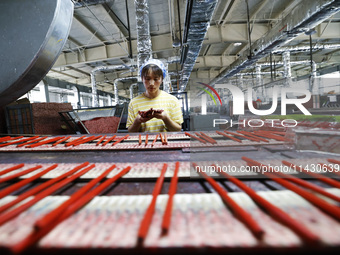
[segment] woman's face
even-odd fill
[[[142,80],[146,90],[147,95],[150,96],[157,96],[159,92],[159,88],[163,80],[163,78],[162,76],[154,75],[154,73],[150,71],[146,76],[144,76]]]

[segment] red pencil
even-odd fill
[[[54,146],[55,146],[69,139],[71,136],[67,136],[69,137],[66,137],[60,140],[53,144],[51,145]]]
[[[73,181],[93,168],[95,166],[94,164],[89,166],[68,178],[61,181],[55,184],[44,190],[35,196],[35,197],[28,201],[9,211],[7,211],[0,215],[0,226],[12,219],[33,205],[47,196],[52,194],[69,183]]]
[[[101,192],[114,182],[120,178],[128,172],[132,168],[129,166],[121,171],[117,174],[100,185],[79,199],[74,203],[70,206],[59,216],[57,220],[52,222],[46,227],[41,229],[37,231],[33,231],[30,235],[25,238],[18,243],[14,245],[10,248],[14,254],[18,254],[22,252],[29,247],[33,246],[35,244],[61,222],[66,219],[70,216],[75,212],[85,205]]]
[[[50,180],[31,189],[21,194],[15,199],[1,206],[0,207],[0,213],[1,213],[6,210],[22,201],[28,197],[33,195],[36,194],[42,190],[63,179],[81,169],[89,164],[89,162],[85,162],[78,166],[77,166],[69,171],[55,178],[50,179]]]
[[[171,219],[172,210],[173,204],[173,198],[176,193],[177,186],[178,180],[179,162],[176,162],[175,167],[174,173],[172,179],[171,177],[171,181],[168,194],[168,199],[165,211],[163,216],[162,225],[162,234],[166,234],[168,231],[170,225]]]
[[[270,215],[276,220],[290,228],[297,234],[307,242],[310,243],[316,243],[320,241],[319,237],[313,233],[301,223],[293,218],[287,213],[278,207],[272,204],[265,199],[259,195],[252,189],[238,179],[232,176],[227,173],[222,171],[223,172],[219,172],[220,175],[224,175],[228,180],[236,185],[251,197],[258,205],[265,209],[266,212]]]
[[[22,147],[32,143],[38,142],[43,140],[47,138],[47,136],[43,137],[42,137],[32,140],[28,141],[22,144],[17,145],[17,147]]]
[[[216,131],[216,133],[223,136],[238,142],[241,143],[242,143],[242,141],[232,136],[230,136],[226,134],[219,131]]]
[[[64,137],[57,137],[53,138],[43,141],[33,144],[27,145],[26,148],[32,148],[37,147],[41,145],[48,144],[46,143],[54,142],[63,138]]]
[[[340,182],[337,181],[330,178],[329,178],[317,173],[310,172],[303,168],[299,166],[293,164],[287,161],[282,160],[284,161],[281,162],[286,165],[295,168],[293,169],[297,169],[301,172],[303,172],[323,182],[340,189]],[[338,202],[340,202],[340,196],[338,201],[337,199]]]
[[[106,137],[106,135],[104,135],[96,144],[97,147]]]
[[[45,227],[52,222],[61,215],[62,212],[66,210],[66,208],[79,199],[87,192],[96,185],[113,170],[116,166],[117,165],[112,165],[99,176],[92,180],[76,192],[67,200],[60,205],[56,208],[45,215],[34,224],[35,228],[40,229]]]
[[[87,136],[84,135],[76,139],[65,144],[65,147],[71,146],[73,144],[81,140]]]
[[[207,144],[207,141],[200,138],[187,132],[185,132],[186,135],[195,139],[205,144],[206,142]]]
[[[155,209],[157,197],[160,194],[162,186],[164,181],[164,177],[168,166],[165,162],[162,169],[161,173],[157,180],[152,194],[152,198],[151,202],[148,207],[141,222],[138,233],[138,242],[142,242],[145,238],[149,229],[151,222]]]
[[[103,143],[102,146],[104,146],[114,139],[116,136],[117,135],[113,135],[113,136]]]
[[[297,186],[284,178],[280,178],[276,175],[268,172],[263,173],[274,181],[287,188],[291,190],[307,200],[324,211],[325,212],[334,217],[335,219],[340,220],[340,208],[334,205],[329,203],[324,200],[305,190]],[[269,166],[266,166],[256,161],[246,157],[242,157],[242,159],[246,161],[249,165],[260,167],[260,168],[265,167],[271,171],[271,172],[275,172],[273,168]]]
[[[226,190],[221,187],[216,181],[205,173],[201,171],[198,165],[194,163],[193,164],[194,167],[199,169],[198,173],[204,177],[207,182],[211,185],[220,196],[223,201],[230,207],[233,212],[235,217],[237,218],[247,226],[254,235],[255,237],[260,239],[263,237],[264,231],[253,218],[252,216],[241,207],[228,195]]]
[[[143,144],[142,143],[141,133],[140,135],[139,133],[139,145]]]
[[[147,146],[148,142],[148,134],[146,134],[145,142],[145,146]]]
[[[128,136],[129,138],[129,134],[119,139],[112,144],[112,146],[114,146],[119,143],[126,139]]]
[[[33,136],[35,137],[26,138],[19,140],[14,141],[5,143],[6,144],[1,144],[0,147],[2,147],[14,144],[28,141],[33,140],[39,137],[40,136]]]
[[[6,182],[10,180],[24,175],[34,171],[42,167],[42,165],[37,165],[37,166],[24,170],[15,174],[11,175],[1,178],[0,179],[0,183]]]
[[[0,198],[2,198],[8,195],[22,187],[35,180],[39,178],[44,175],[50,171],[54,169],[59,165],[57,164],[53,164],[53,165],[32,176],[14,184],[9,186],[4,189],[0,191]]]
[[[14,170],[16,170],[23,167],[25,164],[23,163],[16,165],[3,170],[0,172],[0,176],[5,174]]]
[[[159,135],[157,134],[154,139],[152,145],[153,147],[156,142]]]

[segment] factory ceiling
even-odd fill
[[[282,52],[289,51],[293,78],[308,77],[311,73],[311,63],[315,62],[318,73],[340,71],[340,1],[302,0],[199,0],[114,0],[88,0],[74,1],[74,16],[68,39],[59,57],[52,68],[48,73],[47,77],[85,86],[91,88],[91,72],[99,67],[113,67],[113,69],[96,72],[96,85],[98,90],[114,94],[114,82],[119,78],[118,95],[129,99],[129,86],[137,80],[121,78],[137,77],[138,61],[142,50],[137,45],[142,39],[138,33],[137,25],[138,9],[135,2],[145,3],[148,11],[146,16],[149,22],[149,34],[151,41],[151,56],[168,62],[171,81],[171,91],[193,91],[198,81],[211,84],[221,83],[234,78],[241,73],[250,74],[255,72],[255,65],[263,63],[261,72],[273,80],[284,71]]]

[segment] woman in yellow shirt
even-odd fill
[[[167,73],[164,65],[160,60],[150,59],[141,68],[140,74],[146,90],[144,93],[131,100],[128,111],[127,127],[129,132],[154,132],[177,131],[181,131],[181,124],[183,123],[183,119],[181,107],[179,101],[176,97],[169,94],[161,90],[160,87]],[[138,113],[141,111],[147,111],[151,108],[157,110],[163,110],[161,111],[155,111],[151,117],[143,117]]]

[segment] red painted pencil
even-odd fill
[[[47,136],[43,137],[42,137],[32,140],[28,141],[22,144],[17,145],[16,147],[22,147],[32,143],[38,142],[43,140],[47,138]]]
[[[102,146],[104,146],[114,139],[116,136],[117,135],[113,135],[113,136],[103,143]]]
[[[331,159],[326,159],[331,163],[340,164],[340,161],[339,160]]]
[[[234,133],[224,130],[224,132],[228,134],[233,135],[244,138],[245,139],[257,142],[261,142],[260,141],[259,139],[247,136],[236,133]]]
[[[164,144],[167,145],[168,145],[167,133],[164,133]]]
[[[39,137],[40,136],[36,136],[32,137],[26,138],[23,139],[10,142],[4,143],[6,144],[1,144],[0,147],[2,147],[14,144],[28,141],[33,140]]]
[[[241,181],[225,172],[222,171],[218,174],[225,176],[228,180],[236,185],[246,193],[261,207],[265,209],[265,211],[275,219],[284,225],[290,228],[304,240],[309,243],[316,243],[320,241],[319,237],[313,233],[301,223],[293,218],[287,213],[278,207],[269,202],[261,196],[256,193],[256,192]]]
[[[166,234],[167,233],[170,226],[171,221],[171,217],[173,204],[173,198],[176,193],[178,180],[179,162],[176,162],[175,167],[174,173],[172,179],[171,177],[171,181],[168,194],[168,199],[165,211],[163,216],[162,225],[162,234]]]
[[[97,147],[106,137],[106,135],[104,135],[96,144]]]
[[[263,237],[264,231],[253,218],[252,216],[241,207],[228,195],[226,190],[221,187],[216,181],[205,173],[201,171],[198,165],[194,163],[193,162],[193,167],[194,165],[195,169],[199,169],[198,173],[203,176],[208,183],[212,186],[219,195],[224,202],[230,207],[233,212],[235,217],[237,218],[247,226],[254,235],[255,237],[260,239]]]
[[[53,164],[53,165],[32,176],[14,184],[9,186],[4,189],[0,191],[0,198],[2,198],[8,195],[31,182],[39,178],[44,175],[50,171],[54,169],[59,165],[57,164]]]
[[[68,178],[61,181],[55,184],[44,190],[35,196],[35,197],[28,201],[9,211],[7,211],[0,215],[0,226],[12,219],[33,205],[47,196],[52,194],[61,188],[62,188],[67,184],[73,181],[93,168],[95,166],[94,164],[89,166]]]
[[[217,144],[217,141],[203,132],[200,132],[200,135],[208,141],[213,144]]]
[[[33,144],[27,145],[26,148],[32,148],[36,147],[49,143],[57,141],[63,138],[64,137],[57,137],[53,138],[43,141]]]
[[[186,135],[199,141],[205,144],[206,142],[207,144],[207,141],[200,138],[187,132],[185,132]]]
[[[251,137],[252,137],[261,141],[265,142],[269,142],[268,140],[253,134],[253,133],[245,131],[238,130],[235,132],[237,132],[244,135]]]
[[[162,133],[159,133],[160,138],[162,143],[163,146],[165,142],[164,143],[164,139]]]
[[[155,146],[154,145],[156,142],[159,135],[157,134],[155,137],[151,146]]]
[[[0,176],[5,174],[14,170],[16,170],[23,167],[25,164],[23,163],[16,165],[5,169],[0,172]]]
[[[47,234],[56,226],[61,222],[66,219],[74,213],[85,205],[101,192],[114,182],[120,178],[128,172],[132,168],[129,166],[121,171],[116,175],[109,179],[92,190],[84,196],[79,199],[65,210],[56,221],[54,221],[46,227],[32,232],[31,234],[22,240],[18,243],[9,248],[14,254],[18,254],[37,243],[39,240]]]
[[[77,142],[81,140],[87,136],[84,135],[76,139],[65,144],[65,147],[71,146],[72,144]]]
[[[20,139],[25,137],[23,136],[13,137],[5,136],[7,137],[3,137],[0,141],[0,142],[4,142],[8,141]]]
[[[66,137],[60,140],[53,144],[51,145],[54,146],[55,146],[59,144],[68,140],[71,136],[67,136],[69,137]]]
[[[90,142],[97,139],[101,137],[101,135],[97,136],[92,136],[77,142],[78,143],[74,143],[73,146],[77,146],[84,143],[89,142]]]
[[[139,133],[139,145],[143,144],[142,143],[141,133],[140,135]]]
[[[219,131],[216,131],[216,133],[223,136],[238,142],[241,143],[242,143],[242,141],[232,136],[230,136],[226,134]]]
[[[11,175],[1,178],[0,179],[0,183],[6,182],[13,179],[24,175],[34,171],[42,167],[42,165],[37,165],[37,166],[24,170],[15,174]]]
[[[329,178],[317,173],[310,172],[303,168],[299,166],[293,164],[287,161],[283,160],[282,163],[288,166],[298,170],[301,172],[305,173],[323,182],[340,189],[340,182],[337,181],[330,178]],[[340,196],[338,201],[339,203],[340,201]]]
[[[129,138],[129,134],[119,139],[112,144],[112,146],[114,146],[119,143],[126,139],[128,136]]]
[[[1,206],[0,207],[0,213],[4,212],[6,210],[22,201],[30,196],[34,195],[55,183],[65,178],[74,173],[82,168],[87,166],[90,162],[85,162],[75,167],[69,171],[55,178],[53,178],[21,194],[15,199]]]
[[[91,189],[96,185],[112,171],[116,166],[117,165],[112,165],[99,176],[92,180],[76,192],[70,196],[71,197],[56,208],[45,215],[35,223],[34,227],[38,229],[44,228],[45,227],[52,222],[58,218],[61,214],[64,211],[72,204],[79,199],[87,192]]]
[[[334,217],[335,219],[340,220],[340,208],[327,202],[324,200],[307,191],[292,183],[284,178],[279,178],[278,175],[273,174],[268,172],[263,173],[274,181],[287,188],[291,190],[307,200],[324,211],[325,212]],[[275,171],[272,167],[263,165],[261,163],[246,157],[242,157],[242,159],[246,161],[249,165],[260,167],[260,168],[265,167],[271,171],[271,172],[275,172]]]
[[[145,146],[147,146],[148,142],[148,134],[146,134],[145,142]]]
[[[141,222],[138,232],[138,241],[141,242],[144,240],[148,232],[152,219],[155,209],[157,197],[160,194],[162,186],[164,181],[164,177],[168,166],[165,162],[162,169],[161,173],[157,180],[152,194],[152,198],[151,202],[148,207]]]

